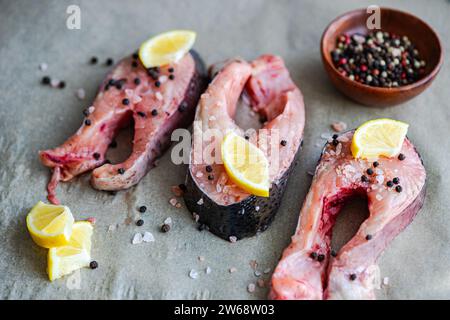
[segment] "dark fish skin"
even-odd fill
[[[186,185],[187,189],[184,195],[184,200],[189,211],[198,214],[200,225],[206,225],[209,231],[223,239],[230,240],[230,237],[235,237],[239,240],[245,237],[250,237],[267,229],[273,220],[282,200],[286,187],[288,179],[294,168],[296,161],[294,160],[276,184],[272,184],[269,197],[261,197],[252,195],[240,202],[227,206],[219,205],[210,199],[197,185],[191,175],[191,171],[189,169],[186,179]],[[295,158],[300,154],[302,142],[297,151]],[[199,205],[198,201],[203,198],[203,204]],[[258,211],[254,208],[260,207]]]

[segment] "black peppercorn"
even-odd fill
[[[119,174],[124,174],[125,172],[124,168],[119,168],[118,171]]]
[[[286,146],[287,145],[287,141],[285,140],[281,140],[280,144],[283,146]]]
[[[387,181],[386,185],[388,186],[386,187],[392,187],[393,186],[393,182],[391,181]]]
[[[349,278],[350,278],[351,282],[352,281],[356,280],[357,277],[356,274],[351,274]]]
[[[394,177],[392,181],[393,181],[394,184],[399,184],[400,183],[400,179],[398,177]]]
[[[58,86],[60,89],[64,89],[66,85],[65,81],[60,81],[58,85]]]
[[[122,104],[125,105],[129,105],[130,102],[128,98],[124,98],[122,101]]]
[[[364,182],[368,182],[369,180],[367,176],[363,175],[361,177],[361,181]]]
[[[173,67],[169,67],[168,70],[169,73],[173,73],[174,72],[174,68]]]
[[[188,191],[187,190],[187,189],[186,185],[182,183],[183,184],[179,184],[178,187],[184,192]]]
[[[100,154],[96,152],[93,154],[94,159],[98,160],[100,158]]]
[[[95,269],[98,268],[98,262],[96,261],[91,261],[89,265],[89,266],[91,269]]]
[[[116,148],[117,146],[117,141],[115,140],[113,140],[109,145],[110,148]]]
[[[208,180],[214,180],[214,176],[212,175],[208,175]]]
[[[310,258],[314,259],[313,260],[317,259],[318,255],[316,252],[313,252],[310,254]]]
[[[90,119],[86,119],[84,122],[86,126],[90,126],[91,124],[91,120]]]
[[[374,172],[373,169],[369,168],[370,169],[366,169],[368,170],[366,171],[368,175],[373,175]]]
[[[402,161],[406,158],[404,154],[400,153],[398,156],[398,158],[401,162]]]
[[[168,77],[169,80],[174,80],[175,78],[176,77],[172,74],[171,73]]]
[[[137,114],[141,117],[145,117],[145,113],[141,111],[138,111]]]
[[[161,231],[165,233],[167,233],[170,229],[170,225],[168,224],[163,224],[161,227]]]
[[[395,188],[395,189],[398,193],[402,192],[402,187],[399,185],[398,184]]]
[[[379,162],[375,161],[374,163],[373,161],[373,167],[378,167],[379,166]]]
[[[41,84],[47,85],[51,83],[51,80],[49,76],[44,76],[41,81],[43,83]]]
[[[111,58],[108,58],[105,63],[107,66],[111,66],[114,62],[115,61]]]
[[[160,87],[161,83],[158,79],[157,81],[154,82],[156,83],[154,83],[156,87]]]
[[[134,81],[135,84],[138,85],[142,82],[141,81],[139,78],[135,78]]]
[[[213,169],[211,165],[207,165],[205,168],[206,172],[210,172],[209,173],[213,171]]]
[[[147,208],[146,206],[140,206],[138,210],[140,210],[138,211],[142,213],[146,212]]]
[[[317,257],[317,259],[320,263],[321,262],[325,259],[325,255],[321,254],[320,253]]]
[[[136,225],[138,226],[142,226],[144,224],[144,220],[140,219],[136,221]]]
[[[366,235],[365,239],[367,240],[371,240],[372,239],[372,235],[368,234],[369,235]]]
[[[337,255],[336,251],[335,250],[331,250],[331,254],[330,252],[331,256],[336,257]]]
[[[154,116],[158,115],[158,111],[155,109],[154,108],[151,112],[151,115]]]
[[[92,64],[96,64],[98,62],[98,58],[95,56],[94,56],[90,59],[90,63]]]

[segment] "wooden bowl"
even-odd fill
[[[411,84],[393,88],[375,87],[367,85],[351,80],[339,73],[334,65],[331,57],[331,53],[336,47],[336,41],[339,36],[343,34],[351,35],[355,33],[366,34],[373,30],[367,30],[366,21],[371,14],[367,14],[366,9],[360,9],[348,12],[338,17],[328,25],[322,36],[321,43],[321,53],[324,66],[332,82],[339,90],[350,98],[365,105],[374,106],[390,106],[402,103],[418,95],[428,87],[437,75],[443,62],[443,57],[441,44],[437,35],[429,25],[420,19],[408,13],[393,9],[387,8],[381,8],[381,31],[385,31],[394,33],[400,36],[407,36],[419,51],[420,56],[426,63],[423,76],[417,81]]]

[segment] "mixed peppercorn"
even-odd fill
[[[337,40],[336,48],[331,53],[332,60],[334,65],[341,74],[354,81],[371,86],[388,88],[401,86],[411,84],[421,78],[424,73],[425,61],[421,59],[419,52],[416,48],[406,36],[401,37],[392,33],[379,31],[375,31],[365,35],[358,34],[348,35],[341,35]]]

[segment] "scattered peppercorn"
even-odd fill
[[[139,78],[135,78],[134,81],[135,84],[138,85],[142,82],[141,81]]]
[[[398,156],[398,158],[401,162],[402,161],[406,158],[404,154],[400,153]]]
[[[351,282],[352,281],[356,280],[357,277],[356,274],[351,274],[350,277]]]
[[[114,62],[115,61],[111,58],[108,58],[105,63],[107,66],[111,66]]]
[[[124,174],[125,171],[124,168],[119,168],[118,171],[119,174]]]
[[[140,206],[139,208],[139,212],[143,213],[146,212],[147,208],[146,206]]]
[[[375,161],[374,163],[373,161],[373,167],[375,167],[375,168],[379,166],[379,162]]]
[[[130,102],[128,98],[124,98],[122,101],[122,104],[125,105],[129,105]]]
[[[368,234],[369,235],[366,235],[365,239],[367,240],[371,240],[372,239],[372,235]]]
[[[58,86],[60,89],[64,89],[66,85],[65,81],[60,81],[58,85]]]
[[[374,169],[368,168],[366,172],[367,172],[368,175],[373,175],[374,171],[372,170]]]
[[[175,78],[176,77],[172,74],[171,73],[168,77],[169,80],[174,80]]]
[[[325,255],[321,254],[320,253],[317,257],[317,259],[320,263],[321,262],[325,259]]]
[[[163,224],[161,227],[161,231],[165,233],[169,232],[170,230],[170,225],[168,224]]]
[[[336,257],[337,255],[336,251],[335,250],[331,250],[331,254],[330,252],[331,256]]]
[[[208,171],[209,173],[213,171],[213,169],[211,165],[207,165],[205,169],[207,173]]]
[[[310,254],[310,258],[314,259],[313,260],[317,259],[318,255],[316,252],[313,252]]]
[[[91,120],[90,119],[86,119],[84,122],[86,126],[90,126],[91,124]]]
[[[402,192],[402,187],[399,185],[398,184],[395,188],[395,189],[398,193]]]
[[[98,262],[96,261],[91,261],[89,265],[89,266],[91,269],[95,269],[98,268]]]
[[[394,177],[392,181],[393,181],[394,184],[399,184],[400,183],[400,179],[398,177]]]
[[[286,146],[287,145],[287,141],[285,140],[281,140],[280,144],[283,146]]]
[[[98,160],[100,158],[100,154],[96,152],[93,154],[94,159]]]
[[[144,220],[142,219],[140,219],[136,221],[136,225],[138,226],[142,226],[144,224]]]
[[[187,103],[185,102],[183,102],[179,105],[178,110],[180,112],[184,112],[187,108]]]
[[[250,137],[247,135],[246,135],[243,137],[247,140],[249,140]]]
[[[116,148],[117,146],[117,141],[116,140],[112,140],[112,141],[109,145],[110,148]]]
[[[138,53],[136,52],[135,51],[132,55],[133,60],[134,59],[138,59],[139,57]]]
[[[368,182],[369,180],[367,176],[363,175],[361,177],[361,181],[364,182]]]
[[[133,68],[136,68],[138,65],[139,64],[135,61],[133,61],[131,65],[132,65]]]
[[[160,87],[161,83],[158,79],[157,81],[154,82],[156,83],[154,83],[156,87]]]
[[[174,72],[174,68],[173,67],[169,67],[168,70],[169,73],[173,73]]]
[[[333,134],[332,139],[335,140],[339,137],[338,136],[337,134]]]
[[[83,111],[83,115],[87,117],[89,114],[89,110],[88,109],[84,109]]]
[[[44,76],[41,81],[43,83],[41,84],[47,85],[51,83],[51,78],[48,76]]]
[[[154,80],[157,80],[158,78],[158,74],[151,68],[147,70],[147,74]]]
[[[333,140],[332,141],[333,146],[337,146],[339,143],[339,141],[335,139]]]
[[[90,62],[92,64],[96,64],[98,62],[98,58],[96,56],[92,56],[94,57],[91,57]]]
[[[214,176],[212,175],[208,175],[208,180],[214,180]]]
[[[138,111],[137,114],[141,117],[145,117],[146,114],[143,112],[142,111]]]
[[[389,182],[388,180],[386,184],[387,186],[388,187],[392,187],[393,186],[393,182],[389,180]]]

